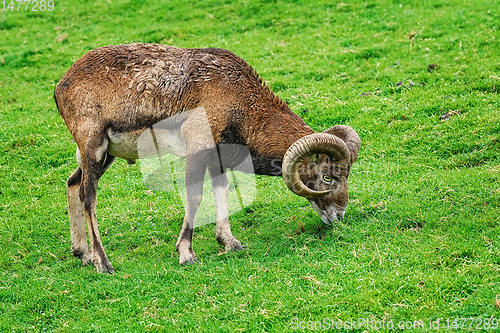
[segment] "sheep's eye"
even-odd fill
[[[324,180],[327,182],[331,182],[332,181],[332,177],[330,177],[326,175],[324,175],[323,177],[323,181]]]

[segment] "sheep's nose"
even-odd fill
[[[339,221],[343,219],[345,212],[346,211],[342,211],[338,212],[332,212],[329,214],[325,214],[323,221],[327,224],[329,224],[335,221]]]

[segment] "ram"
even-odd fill
[[[185,215],[176,247],[181,265],[199,262],[192,248],[194,220],[202,198],[204,175],[208,168],[216,204],[216,239],[229,251],[243,250],[242,244],[232,235],[229,223],[227,202],[229,187],[225,169],[239,166],[243,154],[226,150],[224,154],[224,169],[220,163],[222,146],[243,146],[250,153],[254,174],[282,176],[288,188],[296,194],[308,199],[323,221],[327,223],[343,218],[348,202],[348,178],[351,166],[357,157],[361,142],[359,136],[352,128],[342,125],[332,127],[320,133],[316,133],[265,85],[254,69],[234,53],[221,49],[184,49],[162,45],[137,43],[128,45],[106,46],[90,51],[74,63],[57,84],[54,95],[57,107],[78,147],[76,153],[78,167],[67,180],[67,192],[71,239],[73,253],[84,265],[91,263],[101,272],[112,272],[113,268],[105,253],[99,234],[96,216],[96,196],[98,180],[118,156],[132,163],[138,158],[155,156],[141,154],[140,136],[150,130],[159,154],[172,153],[185,158],[186,203]],[[154,133],[153,127],[160,122],[165,124]],[[85,227],[91,244],[89,249]]]

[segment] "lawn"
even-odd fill
[[[336,323],[345,322],[344,331],[387,331],[391,322],[396,331],[409,331],[421,321],[426,331],[475,330],[497,330],[500,317],[500,40],[500,5],[492,0],[310,1],[168,1],[126,0],[90,1],[47,0],[45,10],[31,11],[34,2],[13,2],[13,11],[8,0],[0,4],[0,266],[0,332],[136,332],[140,331],[189,332],[250,332],[336,329]],[[290,192],[279,177],[256,177],[257,194],[253,203],[231,217],[233,234],[248,247],[237,253],[226,253],[216,240],[214,223],[195,228],[194,249],[202,264],[181,268],[175,248],[184,213],[182,202],[173,192],[151,191],[144,183],[140,167],[118,160],[99,182],[97,212],[103,244],[116,271],[111,275],[97,273],[92,266],[82,266],[71,252],[65,181],[77,165],[74,156],[76,147],[53,101],[53,90],[72,63],[90,50],[101,46],[135,42],[159,43],[183,47],[217,47],[229,49],[253,66],[275,93],[317,132],[341,123],[355,128],[363,143],[350,177],[350,201],[345,219],[327,227],[306,201]]]

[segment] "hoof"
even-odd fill
[[[225,247],[226,252],[235,252],[244,250],[246,247],[247,246],[243,246],[237,239],[235,239],[228,244]]]
[[[200,264],[195,254],[191,251],[183,255],[184,254],[181,254],[179,260],[179,264],[183,266],[187,265],[191,265]]]
[[[76,258],[80,259],[83,266],[85,266],[91,263],[92,263],[92,253],[87,249],[73,249],[73,254]]]
[[[182,267],[183,266],[190,266],[194,265],[201,264],[197,259],[193,259],[186,262],[182,263],[180,263]]]
[[[99,263],[95,263],[94,261],[94,265],[99,273],[107,273],[112,274],[114,270],[112,265],[111,262],[107,261],[105,262]]]
[[[92,263],[92,259],[91,255],[87,255],[89,256],[82,256],[80,259],[83,266],[84,266],[88,265]]]

